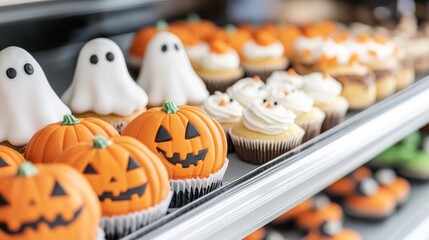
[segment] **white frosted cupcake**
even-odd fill
[[[243,108],[237,101],[232,98],[227,94],[216,91],[214,95],[212,95],[207,99],[203,105],[203,109],[212,117],[219,122],[224,130],[227,137],[228,143],[228,152],[233,152],[233,147],[228,131],[229,129],[240,122],[242,115]]]
[[[303,138],[303,143],[311,139],[320,134],[322,124],[325,118],[325,113],[318,108],[314,106],[314,102],[313,98],[309,96],[295,87],[291,85],[285,84],[280,85],[270,85],[270,96],[281,105],[288,109],[293,111],[296,116],[295,123],[305,130],[305,134]]]
[[[257,100],[248,108],[243,111],[242,121],[238,124],[234,125],[229,131],[233,143],[238,156],[244,161],[254,164],[261,165],[296,147],[301,144],[304,134],[304,130],[295,124],[295,114],[290,110],[288,110],[274,101],[265,99],[261,100]]]
[[[296,39],[294,46],[294,54],[292,60],[292,65],[295,70],[300,74],[308,74],[317,71],[317,59],[319,59],[321,54],[321,50],[324,42],[323,38],[320,36],[301,36]]]
[[[329,75],[320,73],[314,73],[304,76],[304,82],[303,89],[305,93],[312,97],[315,101],[315,106],[323,111],[326,115],[325,119],[322,126],[322,132],[327,130],[333,127],[343,121],[345,117],[349,105],[346,99],[340,96],[342,89],[342,85]]]
[[[240,59],[238,53],[228,44],[218,40],[215,40],[210,43],[210,51],[205,54],[199,61],[198,67],[196,70],[196,72],[201,78],[204,82],[209,92],[212,94],[217,91],[225,92],[227,88],[243,77],[244,73],[243,69],[240,66]]]
[[[245,107],[249,107],[255,100],[261,100],[266,97],[268,93],[264,83],[258,76],[251,78],[244,78],[238,81],[233,85],[226,90],[229,96],[238,101],[241,105]]]
[[[294,69],[291,68],[287,71],[277,71],[273,72],[267,80],[267,86],[271,85],[288,84],[292,85],[298,88],[302,88],[303,82],[302,76],[297,74]]]

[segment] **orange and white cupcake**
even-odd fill
[[[249,31],[241,29],[237,29],[234,25],[230,24],[227,24],[223,29],[221,28],[216,30],[213,34],[210,39],[210,41],[217,40],[223,41],[227,43],[233,48],[236,50],[240,57],[242,57],[242,49],[244,44],[251,38],[251,34]]]
[[[244,73],[243,69],[240,66],[240,61],[238,53],[234,50],[231,46],[224,42],[219,40],[213,40],[210,44],[210,51],[203,56],[201,58],[198,63],[198,67],[195,72],[201,77],[210,93],[217,91],[225,92],[227,88],[243,77]]]
[[[376,100],[376,96],[377,92],[376,87],[375,77],[369,68],[359,63],[359,59],[357,54],[353,54],[347,46],[347,42],[351,37],[347,34],[338,34],[331,38],[326,40],[323,45],[321,51],[321,55],[318,61],[319,69],[328,73],[334,78],[342,84],[342,90],[341,95],[348,101],[350,109],[361,109],[371,106]]]
[[[310,31],[307,31],[305,35],[298,36],[294,42],[294,48],[292,60],[292,65],[295,70],[300,74],[309,74],[318,71],[317,64],[317,60],[320,58],[321,52],[325,37],[321,35],[318,31],[314,30]]]
[[[314,106],[322,110],[326,115],[325,119],[322,126],[322,132],[327,130],[335,126],[343,121],[345,117],[346,113],[348,109],[348,102],[344,97],[340,96],[342,89],[342,85],[328,74],[324,73],[314,73],[304,76],[304,84],[302,88],[304,92],[310,96],[316,101]]]
[[[354,40],[349,42],[349,47],[353,53],[357,54],[359,61],[370,69],[375,74],[377,93],[377,99],[382,99],[391,95],[395,92],[398,72],[398,62],[395,56],[395,45],[385,37],[379,36],[370,37],[366,35],[361,35]]]
[[[242,54],[243,58],[241,63],[243,68],[246,72],[246,76],[253,76],[258,75],[264,81],[270,76],[272,72],[286,69],[290,61],[284,56],[284,48],[281,42],[273,35],[267,31],[261,30],[255,32],[252,39],[248,40],[243,46],[242,50]]]
[[[226,90],[229,96],[237,101],[245,108],[249,107],[254,101],[258,101],[263,99],[268,96],[268,92],[264,83],[257,75],[252,78],[248,77],[242,79],[238,81],[233,85]]]

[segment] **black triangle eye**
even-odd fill
[[[186,128],[186,132],[185,137],[186,139],[190,139],[201,135],[200,134],[199,132],[193,124],[189,121]]]
[[[10,204],[4,199],[2,195],[0,195],[0,207],[7,206]]]
[[[140,166],[133,157],[130,156],[128,162],[127,171],[131,171],[132,170],[140,167]]]
[[[9,166],[9,165],[4,159],[0,157],[0,168]]]
[[[68,195],[66,193],[58,181],[55,181],[54,189],[53,190],[51,194],[51,196],[64,196]]]
[[[155,142],[164,142],[172,140],[172,138],[171,136],[165,128],[161,125],[158,130],[156,135]]]
[[[97,172],[90,163],[85,167],[85,168],[83,172],[83,174],[97,174]]]

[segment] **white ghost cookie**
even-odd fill
[[[72,84],[63,95],[62,99],[71,109],[74,114],[79,117],[98,117],[110,123],[120,132],[126,124],[139,114],[146,109],[148,98],[144,91],[131,77],[128,72],[123,54],[117,44],[109,39],[102,38],[98,38],[90,41],[84,45],[80,52],[78,59]]]
[[[42,69],[36,60],[25,50],[18,47],[9,47],[0,51],[0,145],[7,145],[13,147],[19,151],[23,151],[24,147],[36,132],[47,125],[56,122],[61,121],[64,115],[70,114],[70,110],[61,101],[50,86]]]
[[[202,104],[209,94],[203,82],[194,71],[192,67],[181,42],[174,34],[167,32],[158,32],[150,41],[147,47],[145,56],[137,82],[141,86],[145,89],[149,96],[149,106],[160,106],[169,99],[179,105],[189,104],[190,105],[198,105]]]

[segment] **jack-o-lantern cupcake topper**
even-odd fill
[[[68,166],[52,164],[35,166],[28,162],[19,166],[17,174],[0,177],[0,239],[57,239],[68,240],[85,239],[92,240],[96,239],[100,216],[100,208],[95,195],[92,191],[87,181],[77,172]]]
[[[0,176],[6,175],[8,174],[12,174],[17,171],[18,167],[18,165],[23,163],[26,161],[25,160],[22,155],[18,152],[10,148],[4,146],[0,146]]]
[[[227,165],[226,157],[227,147],[225,134],[220,124],[199,108],[188,106],[181,106],[177,107],[172,101],[166,101],[162,108],[153,108],[142,114],[130,123],[125,129],[123,135],[131,136],[139,140],[160,157],[167,169],[170,179],[173,191],[177,194],[186,189],[175,188],[176,184],[185,182],[187,187],[186,191],[198,191],[199,193],[208,191],[207,186],[214,184],[215,189],[220,183]],[[197,197],[191,193],[191,200]],[[190,199],[180,203],[183,204]],[[176,200],[174,195],[173,202]]]

